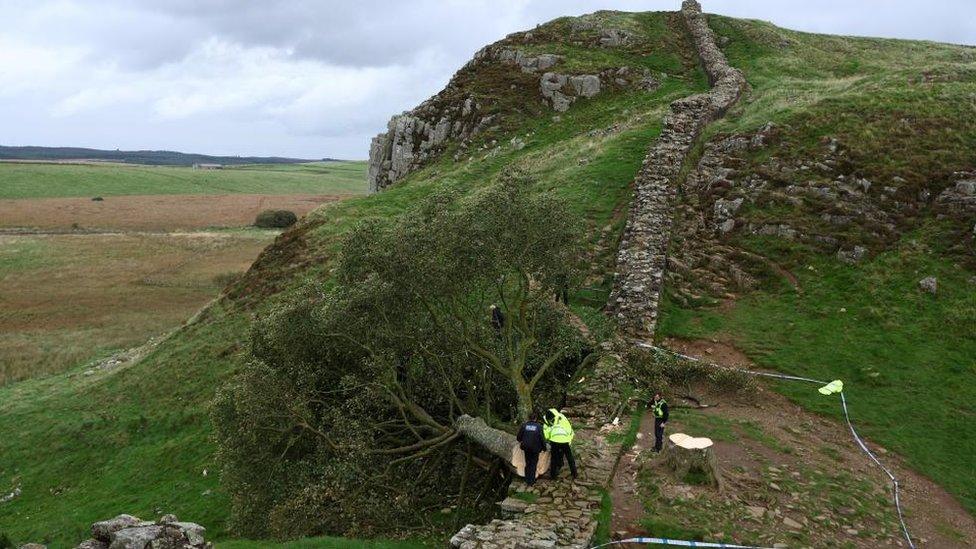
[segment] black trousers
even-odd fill
[[[655,435],[655,443],[654,450],[658,452],[662,450],[663,444],[663,439],[665,428],[663,421],[659,419],[655,419],[654,425]]]
[[[550,476],[553,479],[557,479],[559,471],[562,466],[563,458],[567,461],[573,478],[577,478],[577,470],[574,457],[569,443],[562,443],[550,442],[551,451]]]
[[[525,458],[525,466],[524,477],[527,485],[532,486],[536,480],[536,473],[539,456],[539,452],[532,452],[523,450]]]

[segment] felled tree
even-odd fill
[[[238,378],[219,393],[213,413],[225,484],[232,496],[234,521],[241,534],[294,536],[327,533],[386,531],[424,519],[416,510],[443,504],[448,497],[464,500],[498,487],[498,475],[469,475],[474,466],[492,470],[494,450],[461,443],[456,421],[465,414],[483,419],[495,427],[512,426],[527,415],[537,395],[558,395],[584,350],[581,339],[552,298],[558,285],[572,279],[581,229],[558,201],[530,192],[530,182],[516,175],[465,198],[446,190],[396,219],[365,221],[346,237],[331,281],[311,285],[258,323],[252,336],[251,361]],[[497,304],[507,318],[502,327],[491,326],[488,305]]]

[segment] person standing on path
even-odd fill
[[[666,424],[669,418],[669,408],[667,403],[660,393],[655,393],[654,398],[650,405],[651,410],[654,416],[654,425],[655,441],[654,452],[660,452],[663,446],[663,438]]]
[[[516,436],[525,457],[525,461],[524,476],[526,484],[531,487],[536,482],[536,471],[540,452],[546,451],[546,444],[543,427],[539,422],[539,415],[536,411],[529,412],[528,421],[521,426]]]
[[[548,410],[545,415],[544,431],[546,440],[550,442],[552,452],[550,468],[550,478],[554,480],[558,478],[558,474],[561,467],[564,455],[568,463],[573,480],[577,478],[577,469],[571,447],[571,443],[574,437],[574,432],[571,424],[567,418],[555,408]]]

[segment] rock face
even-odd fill
[[[639,339],[650,339],[656,326],[659,299],[663,284],[672,225],[672,202],[679,182],[675,180],[687,155],[701,131],[708,123],[719,117],[736,102],[747,86],[742,73],[731,67],[718,47],[698,3],[692,0],[682,3],[682,13],[713,87],[709,92],[680,99],[671,104],[671,112],[665,118],[664,127],[657,142],[652,145],[635,180],[635,194],[617,257],[617,270],[610,302],[612,312],[629,335]],[[718,228],[727,232],[735,226],[730,217],[742,204],[733,200],[714,206],[723,219]]]
[[[542,77],[540,81],[540,90],[541,94],[548,104],[557,112],[564,112],[580,97],[593,97],[601,91],[601,82],[598,75],[569,75],[547,72]]]
[[[534,97],[556,112],[566,112],[577,100],[594,97],[611,89],[634,89],[653,91],[660,85],[659,76],[646,69],[637,69],[625,66],[608,68],[596,74],[573,74],[555,70],[563,60],[562,56],[550,53],[529,53],[517,45],[533,41],[532,32],[515,34],[498,43],[483,48],[452,79],[446,88],[414,109],[393,117],[389,122],[386,131],[372,139],[367,177],[370,192],[377,192],[397,182],[444,151],[449,143],[457,144],[459,153],[456,159],[466,150],[471,140],[499,123],[493,98],[480,96],[476,100],[465,85],[481,71],[493,78],[498,78],[500,68],[521,77],[512,79],[512,88],[529,100]],[[633,40],[629,33],[621,29],[601,29],[592,47],[623,47]],[[597,30],[584,25],[590,33]]]
[[[142,520],[134,516],[124,514],[111,519],[94,523],[91,527],[92,539],[83,541],[75,549],[211,549],[213,545],[205,541],[205,528],[197,524],[188,522],[180,522],[175,515],[165,515],[155,522]]]

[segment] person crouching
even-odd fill
[[[557,479],[564,457],[567,460],[573,480],[577,478],[577,468],[571,446],[574,435],[573,427],[568,419],[556,409],[548,409],[545,415],[545,437],[551,446],[550,478]]]

